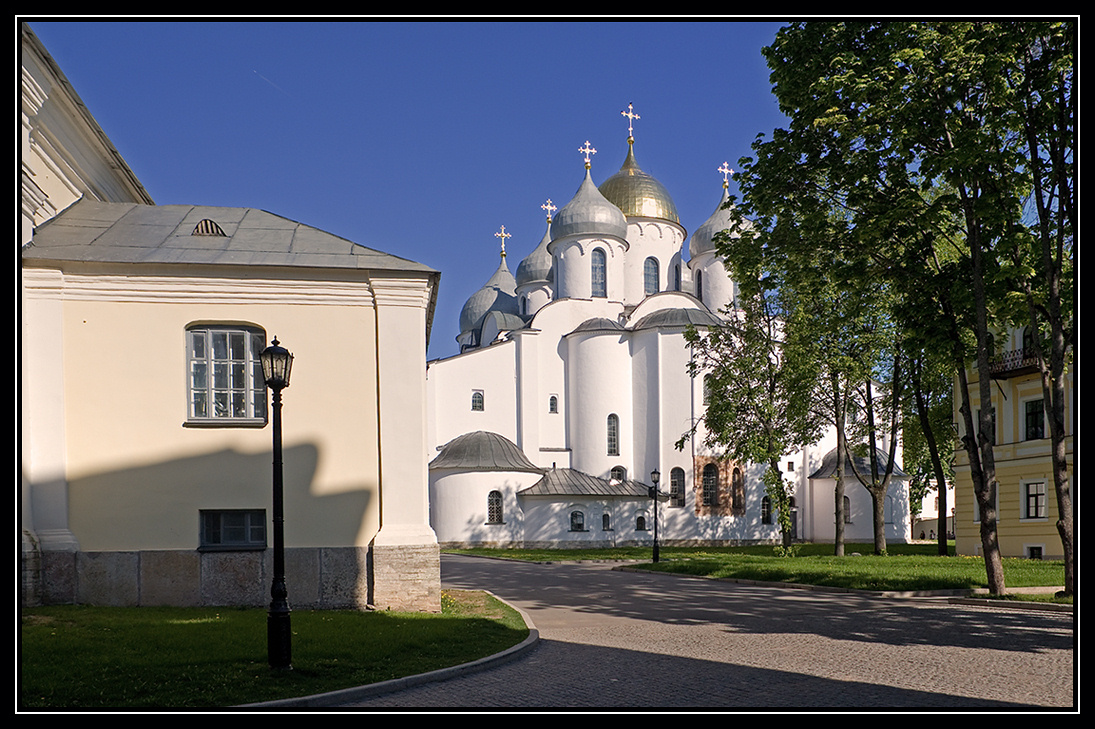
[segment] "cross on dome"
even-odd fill
[[[585,162],[587,170],[590,166],[590,155],[594,154],[598,151],[591,147],[589,141],[587,140],[584,146],[579,148],[579,152],[585,155]]]
[[[621,114],[629,119],[629,124],[628,129],[629,135],[629,139],[633,139],[633,120],[641,118],[639,115],[633,112],[633,105],[629,101],[628,110],[626,111],[621,111]]]
[[[558,209],[553,203],[551,199],[547,199],[546,203],[540,206],[541,208],[547,211],[547,218],[549,222],[551,221],[553,212]]]
[[[505,240],[510,237],[512,237],[512,235],[505,232],[505,226],[502,224],[500,232],[493,234],[501,239],[501,255],[503,258],[506,256],[505,247]]]
[[[724,162],[717,171],[723,174],[724,178],[724,187],[728,187],[728,177],[735,172],[728,166],[728,162]]]

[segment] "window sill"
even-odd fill
[[[183,422],[183,428],[249,428],[260,429],[266,426],[268,420],[262,419],[238,419],[225,418],[221,419],[189,420]]]
[[[265,544],[261,545],[244,545],[207,545],[199,546],[196,551],[201,552],[243,552],[264,551],[268,548]]]

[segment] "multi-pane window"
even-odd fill
[[[762,524],[772,524],[772,518],[771,499],[767,495],[762,498],[761,505],[761,520]]]
[[[610,472],[610,479],[621,482],[626,480],[627,476],[626,468],[622,466],[614,466]]]
[[[241,328],[211,326],[190,328],[187,332],[189,408],[188,420],[195,421],[262,420],[266,417],[266,390],[261,368],[260,355],[265,346],[265,334],[260,330]]]
[[[570,513],[570,531],[585,531],[584,514],[581,510],[575,510]]]
[[[503,522],[503,504],[501,491],[493,490],[488,495],[488,523],[499,524]]]
[[[592,297],[607,297],[606,266],[606,255],[604,251],[598,248],[593,250],[591,258],[591,293]]]
[[[266,545],[266,522],[265,511],[260,509],[250,510],[230,509],[232,510],[200,510],[200,548],[211,550],[252,549],[264,549]]]
[[[651,295],[656,293],[660,290],[659,271],[659,266],[656,258],[650,257],[644,261],[644,291],[645,295]]]
[[[471,402],[471,411],[484,411],[484,396],[483,391],[477,390],[473,392]]]
[[[619,456],[619,420],[617,414],[610,414],[607,419],[606,429],[607,431],[607,455],[615,456]]]
[[[717,465],[712,464],[706,464],[703,470],[702,479],[702,502],[704,506],[713,506],[717,504],[717,494],[719,474]]]
[[[685,476],[683,469],[676,467],[670,470],[670,500],[669,505],[672,507],[683,507],[685,504],[684,480]]]
[[[549,398],[549,413],[553,414],[558,413],[558,397],[555,395],[551,395]]]
[[[1043,399],[1038,399],[1025,402],[1025,440],[1034,440],[1044,438],[1044,422]]]
[[[1026,483],[1024,489],[1024,518],[1047,518],[1047,497],[1046,484],[1042,482]]]

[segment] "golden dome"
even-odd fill
[[[619,172],[605,180],[598,188],[602,195],[622,210],[626,217],[636,216],[668,220],[679,225],[680,221],[675,204],[665,187],[654,178],[640,169],[635,160],[633,150],[633,138],[628,138],[629,146],[627,156]]]

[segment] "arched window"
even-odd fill
[[[484,411],[484,396],[482,391],[477,390],[472,393],[471,407],[472,411]]]
[[[610,414],[607,419],[606,429],[607,441],[607,455],[614,456],[619,456],[619,420],[617,414]]]
[[[659,265],[656,258],[650,257],[644,261],[644,291],[645,295],[651,295],[657,293],[660,289],[660,282]]]
[[[602,531],[608,531],[611,529],[610,520],[610,514],[606,512],[602,514]]]
[[[570,531],[585,531],[584,514],[581,510],[575,510],[570,513]]]
[[[851,518],[851,506],[850,499],[847,495],[843,495],[843,517],[844,523],[848,524],[852,523]]]
[[[681,268],[679,264],[674,266],[674,291],[681,291]]]
[[[742,471],[736,467],[732,474],[732,490],[731,494],[732,502],[732,508],[735,513],[744,513],[745,505],[744,483]]]
[[[625,481],[627,478],[627,474],[626,469],[622,466],[616,466],[611,469],[610,474],[610,479],[618,481]]]
[[[528,316],[528,306],[527,297],[522,296],[520,300],[520,312],[522,316]]]
[[[500,524],[503,520],[502,495],[500,491],[496,490],[492,490],[488,495],[488,503],[487,507],[488,513],[488,523],[495,524]]]
[[[702,304],[703,300],[703,276],[702,271],[697,271],[695,278],[695,287],[696,297]]]
[[[765,495],[762,499],[761,504],[761,518],[762,524],[772,524],[772,517],[771,500],[769,496]]]
[[[549,398],[549,413],[558,413],[558,399],[556,395],[551,395]]]
[[[636,531],[644,531],[647,529],[646,524],[645,515],[638,515],[636,521]]]
[[[593,250],[591,258],[591,293],[592,297],[607,297],[606,266],[606,254],[602,249],[598,248]]]
[[[685,503],[684,481],[685,477],[683,468],[676,467],[670,470],[670,500],[669,505],[673,507],[683,507]]]
[[[704,466],[702,477],[702,501],[704,506],[713,506],[718,504],[718,497],[717,493],[719,476],[718,467],[714,464],[710,463]]]

